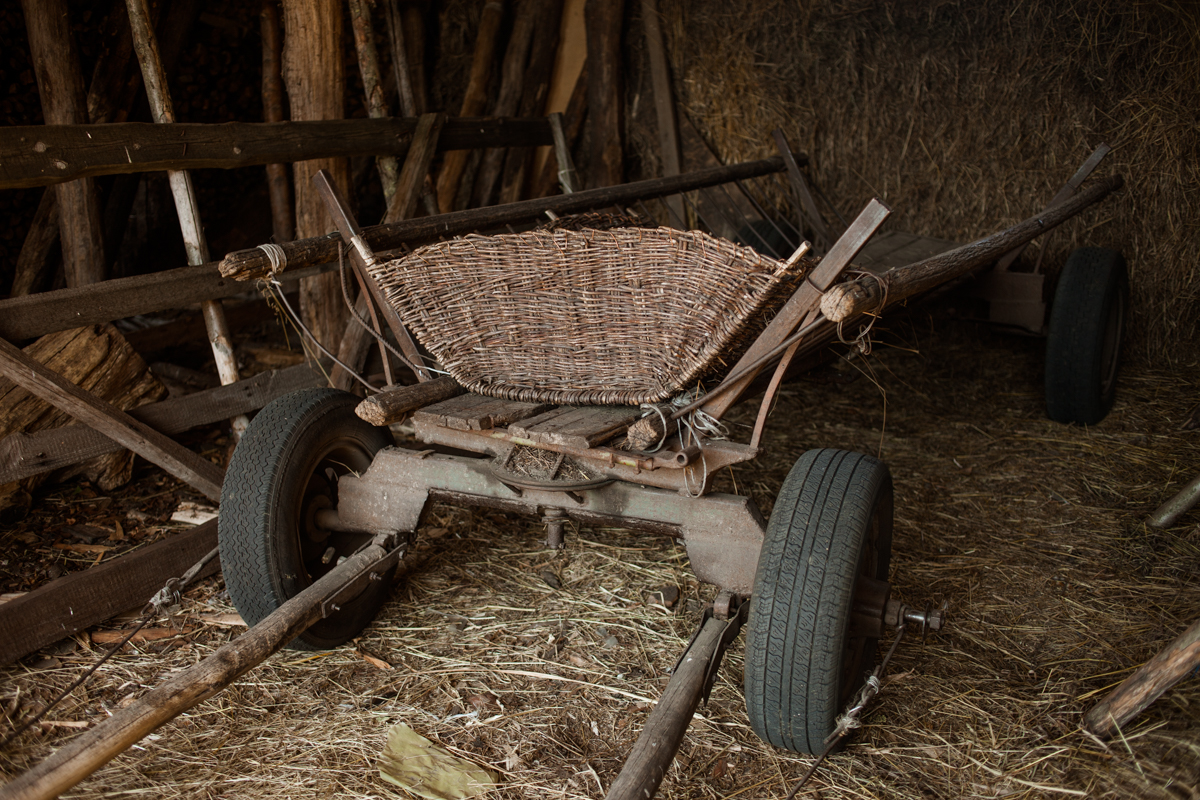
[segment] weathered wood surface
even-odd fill
[[[50,254],[59,236],[59,215],[57,198],[55,189],[51,188],[44,191],[16,262],[10,296],[16,297],[28,295],[37,291],[46,281],[46,276]]]
[[[152,374],[143,360],[111,325],[82,327],[45,336],[24,349],[25,355],[123,411],[163,398],[167,390]],[[70,416],[10,379],[0,377],[0,436],[22,436],[27,438],[54,433],[70,421]],[[112,446],[98,452],[82,452],[60,467],[87,461],[75,474],[83,474],[107,492],[127,482],[132,474],[133,455],[104,437]],[[12,482],[36,473],[10,475],[15,464],[0,449],[0,508],[7,507],[19,491],[32,491],[41,481],[28,479],[18,486]]]
[[[537,442],[584,449],[596,446],[624,432],[642,413],[639,408],[622,406],[586,406],[582,407],[560,407],[509,426],[509,432],[515,436]]]
[[[219,499],[223,473],[222,469],[108,403],[96,397],[31,357],[4,339],[0,339],[0,373],[29,391],[73,416],[80,421],[103,432],[115,441],[161,467],[174,476],[192,486],[211,499]]]
[[[411,411],[461,395],[465,390],[451,378],[443,376],[430,381],[406,386],[393,387],[363,400],[356,408],[355,414],[365,421],[375,426],[386,426],[400,421]]]
[[[374,4],[371,0],[349,0],[351,23],[369,118],[386,118],[390,116],[380,73],[378,52],[375,43],[375,34],[372,19],[372,11]],[[385,203],[390,204],[396,185],[399,168],[396,156],[390,155],[381,155],[376,157],[377,168],[380,176]]]
[[[414,133],[412,143],[399,176],[396,189],[386,211],[383,223],[388,224],[407,219],[413,216],[429,175],[432,162],[437,150],[442,132],[448,121],[443,113],[430,113],[421,116]]]
[[[159,726],[202,701],[214,695],[260,663],[320,619],[322,602],[336,593],[347,580],[359,574],[387,555],[380,545],[370,544],[344,561],[310,586],[286,602],[261,622],[202,661],[176,674],[141,697],[133,704],[114,713],[58,749],[45,760],[0,788],[2,800],[48,800],[71,788]]]
[[[268,123],[279,123],[284,121],[284,90],[282,78],[282,38],[280,13],[275,1],[263,2],[260,18],[262,45],[262,80],[263,120]],[[284,162],[266,163],[267,182],[272,214],[272,228],[275,242],[291,241],[294,237],[294,218],[289,171]]]
[[[545,113],[551,75],[556,55],[563,4],[563,0],[539,0],[540,6],[537,12],[537,24],[524,77],[524,84],[518,115],[522,117],[541,116]],[[505,156],[499,198],[499,203],[512,203],[525,197],[525,188],[528,183],[535,151],[531,146],[508,147]]]
[[[265,372],[229,385],[219,386],[180,397],[127,409],[130,416],[163,434],[172,435],[261,408],[277,397],[302,388],[324,385],[326,381],[323,373],[314,366],[302,365]],[[121,449],[112,439],[85,425],[74,424],[50,429],[24,429],[0,439],[0,485],[66,466]]]
[[[602,3],[588,3],[585,8],[587,37],[588,124],[591,135],[592,153],[587,167],[589,187],[619,185],[624,179],[623,149],[623,122],[624,100],[622,72],[621,38],[624,0],[610,0]]]
[[[641,11],[653,89],[662,164],[662,175],[667,176],[680,175],[682,162],[680,141],[668,61],[666,56],[658,9],[656,0],[641,0]],[[675,218],[684,219],[683,198],[668,198],[666,202]]]
[[[87,122],[86,98],[77,50],[70,29],[69,8],[66,0],[22,0],[22,8],[27,28],[30,51],[45,121],[51,125],[73,125]],[[76,175],[77,180],[61,182],[56,191],[65,274],[67,286],[82,286],[102,281],[105,275],[103,233],[100,205],[94,180]],[[49,169],[63,171],[58,165],[67,163],[59,153],[49,157]],[[0,155],[0,170],[7,167],[8,159]],[[29,149],[39,151],[38,143],[30,142]]]
[[[203,168],[229,169],[323,158],[386,154],[401,156],[406,153],[418,118],[394,118],[250,123],[236,122],[216,124],[178,123],[165,131],[149,123],[84,124],[0,127],[0,190],[54,185],[88,176]],[[439,141],[439,152],[493,146],[549,145],[552,141],[546,121],[541,118],[461,118],[448,119]]]
[[[93,626],[123,612],[142,607],[170,578],[179,576],[217,545],[217,522],[210,521],[90,568],[61,577],[0,606],[0,664],[11,663],[59,640]],[[201,572],[199,578],[214,574],[220,569],[219,559],[212,559]]]
[[[482,114],[486,106],[486,93],[488,77],[491,71],[496,42],[504,12],[504,3],[499,0],[486,0],[478,28],[470,72],[459,116],[466,117]],[[459,150],[446,154],[437,182],[437,198],[440,211],[446,213],[453,210],[467,159],[467,154]]]
[[[437,239],[506,225],[545,219],[545,210],[562,215],[635,202],[735,180],[743,180],[783,170],[782,159],[776,158],[702,170],[675,177],[654,179],[551,197],[526,200],[502,206],[467,210],[362,229],[365,241],[376,252],[426,243]],[[282,245],[290,270],[293,265],[308,265],[336,260],[340,235],[336,233]],[[241,281],[263,277],[269,272],[270,265],[264,252],[257,248],[228,253],[220,266],[221,274]]]
[[[1098,736],[1108,738],[1116,733],[1172,686],[1200,666],[1200,620],[1198,620],[1156,656],[1141,667],[1087,713],[1082,726]]]
[[[542,403],[531,403],[498,399],[475,394],[464,394],[420,409],[414,415],[414,421],[422,421],[436,426],[460,430],[487,430],[508,425],[520,420],[532,417],[552,408],[554,404]]]
[[[886,285],[886,301],[889,306],[932,289],[950,280],[991,263],[1009,251],[1060,225],[1122,186],[1124,182],[1122,175],[1114,175],[1099,181],[1061,204],[1054,206],[1003,231],[919,262],[890,270],[882,275]],[[821,311],[830,321],[839,322],[857,314],[876,310],[884,299],[883,282],[873,278],[863,278],[832,287],[821,300]]]

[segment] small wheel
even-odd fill
[[[394,444],[388,430],[369,425],[353,414],[358,397],[333,389],[305,389],[275,399],[256,416],[234,451],[223,484],[218,520],[220,554],[226,585],[236,608],[249,626],[256,624],[370,540],[370,535],[332,532],[316,525],[317,511],[337,506],[337,487],[340,476],[365,471],[379,449]],[[371,621],[389,594],[390,580],[373,582],[354,599],[340,604],[342,610],[318,622],[289,645],[297,649],[326,649],[338,646],[361,631]]]
[[[799,753],[820,754],[837,718],[872,668],[877,640],[854,633],[850,625],[857,577],[886,580],[890,558],[893,506],[892,480],[886,465],[871,456],[831,449],[807,451],[791,470],[776,501],[758,563],[748,623],[744,683],[748,711],[753,730],[766,742]]]
[[[1129,288],[1126,262],[1120,251],[1104,248],[1078,248],[1071,253],[1059,278],[1049,321],[1045,365],[1045,392],[1048,417],[1058,422],[1091,425],[1100,422],[1110,411],[1114,402],[1119,361],[1129,302]]]

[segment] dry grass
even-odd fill
[[[1200,132],[1194,112],[1200,105],[1200,22],[1194,5],[1177,2],[1013,2],[949,0],[807,3],[773,0],[734,4],[704,0],[660,0],[679,103],[727,162],[773,153],[769,131],[782,125],[793,147],[812,156],[815,181],[849,218],[874,195],[892,205],[894,228],[965,242],[996,231],[1036,213],[1101,141],[1114,147],[1098,174],[1121,173],[1128,179],[1125,191],[1066,226],[1049,241],[1046,265],[1056,270],[1072,247],[1094,245],[1121,248],[1132,266],[1135,354],[1141,358],[1175,363],[1196,339],[1200,227],[1194,210],[1200,178]],[[633,136],[632,141],[656,149],[654,136]]]
[[[901,645],[880,700],[847,750],[818,772],[809,797],[1195,797],[1200,777],[1200,695],[1195,679],[1178,685],[1127,729],[1124,740],[1104,746],[1076,729],[1081,713],[1200,614],[1200,532],[1195,511],[1171,531],[1147,531],[1140,518],[1200,468],[1198,433],[1179,429],[1195,401],[1183,390],[1200,375],[1195,362],[1172,372],[1140,368],[1125,376],[1114,414],[1092,430],[1062,427],[1042,418],[1036,341],[1000,338],[972,325],[921,320],[894,324],[893,347],[879,347],[869,363],[875,381],[792,383],[776,409],[767,456],[736,471],[736,483],[767,508],[792,462],[806,447],[833,446],[877,452],[891,465],[898,491],[893,585],[909,602],[950,601],[951,626],[928,642]],[[356,643],[325,654],[280,653],[225,692],[159,730],[72,792],[72,797],[401,797],[377,778],[375,763],[389,725],[401,721],[456,752],[502,772],[499,797],[599,797],[610,784],[712,588],[696,585],[680,548],[660,538],[608,529],[571,531],[561,554],[540,550],[541,528],[536,520],[441,507],[421,534],[425,564],[400,586],[378,619]],[[671,798],[781,798],[809,761],[762,745],[749,730],[740,693],[742,653],[737,645],[728,656],[711,703],[694,723],[660,796]],[[175,622],[192,632],[120,654],[53,716],[55,720],[92,722],[174,670],[208,655],[232,634],[211,615],[231,610],[216,581],[191,592]],[[4,668],[0,697],[10,715],[50,696],[98,657],[81,648],[47,671],[23,665]],[[28,767],[75,732],[57,726],[37,737],[27,735],[0,756],[6,776]],[[682,588],[678,612],[653,604],[652,592],[668,584]],[[857,374],[846,364],[815,378]]]

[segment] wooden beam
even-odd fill
[[[92,427],[100,430],[115,441],[161,467],[174,476],[192,486],[214,501],[219,499],[223,473],[222,469],[110,404],[92,395],[26,354],[5,339],[0,339],[0,373],[27,390]]]
[[[61,577],[0,606],[0,664],[9,664],[44,647],[128,610],[140,608],[171,578],[179,576],[217,545],[216,521],[211,521],[189,530],[180,532],[97,566]],[[212,559],[197,577],[206,577],[220,571],[219,559]]]
[[[216,263],[211,262],[200,266],[171,269],[146,275],[111,280],[85,287],[52,291],[0,301],[0,336],[10,341],[22,341],[69,328],[114,321],[135,315],[188,306],[206,300],[224,298],[246,293],[247,284],[219,276]],[[335,262],[289,271],[288,278],[304,277],[336,269]]]
[[[303,364],[281,370],[272,370],[238,382],[135,408],[126,413],[133,418],[166,435],[172,435],[261,408],[277,397],[298,389],[326,384],[325,375],[311,366]],[[31,433],[14,433],[0,440],[0,485],[74,464],[121,449],[120,445],[102,433],[84,425],[70,425]]]
[[[252,123],[234,122],[218,124],[177,123],[166,129],[139,122],[101,125],[53,125],[0,127],[0,190],[59,184],[87,176],[203,168],[228,169],[332,157],[406,153],[418,118],[395,118]],[[553,143],[545,118],[507,119],[463,117],[448,120],[439,142],[439,152],[494,146],[529,146]]]

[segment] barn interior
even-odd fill
[[[545,519],[438,503],[424,517],[384,606],[360,634],[332,650],[279,652],[61,788],[18,795],[21,777],[158,686],[248,633],[213,559],[174,601],[144,614],[147,599],[215,546],[221,480],[248,420],[290,389],[331,385],[362,396],[364,388],[328,357],[339,355],[376,387],[391,379],[390,364],[350,322],[329,213],[310,179],[325,168],[378,252],[398,253],[459,234],[524,232],[573,195],[775,159],[771,172],[745,177],[753,208],[733,219],[705,192],[628,194],[603,206],[673,228],[703,228],[752,248],[772,237],[753,218],[817,239],[814,216],[840,232],[875,198],[891,209],[878,234],[966,245],[1038,217],[1102,143],[1111,147],[1082,188],[1122,176],[1108,196],[1032,241],[1011,271],[1035,325],[1012,325],[966,284],[893,309],[779,386],[757,456],[716,474],[715,490],[750,496],[767,517],[801,454],[822,447],[868,454],[888,464],[895,488],[890,591],[914,608],[945,609],[945,628],[901,640],[846,745],[823,761],[795,797],[1196,797],[1200,778],[1200,511],[1155,515],[1200,473],[1196,186],[1200,185],[1200,14],[1190,2],[931,0],[754,0],[736,5],[708,0],[267,0],[249,3],[187,0],[25,0],[0,8],[4,97],[0,102],[0,334],[0,651],[0,797],[427,797],[381,777],[381,754],[400,723],[491,776],[490,797],[606,797],[716,591],[696,577],[684,543],[658,533],[567,522],[561,550],[547,548]],[[1099,420],[1073,425],[1047,418],[1047,326],[1064,266],[1081,247],[1120,252],[1130,289],[1114,401]],[[744,636],[733,643],[656,790],[662,798],[787,798],[815,759],[762,741],[746,714]],[[1084,722],[1089,711],[1159,654],[1174,654],[1174,679],[1105,736]],[[191,182],[198,236],[181,225],[174,186]],[[744,438],[755,427],[759,393],[724,418]],[[77,394],[30,368],[20,353],[85,391]],[[120,437],[103,407],[129,413]],[[401,419],[391,433],[412,443],[413,422]],[[799,162],[799,186],[784,167],[788,152]],[[155,128],[188,128],[186,144]],[[147,89],[146,63],[166,78]],[[332,353],[317,351],[294,316]]]

